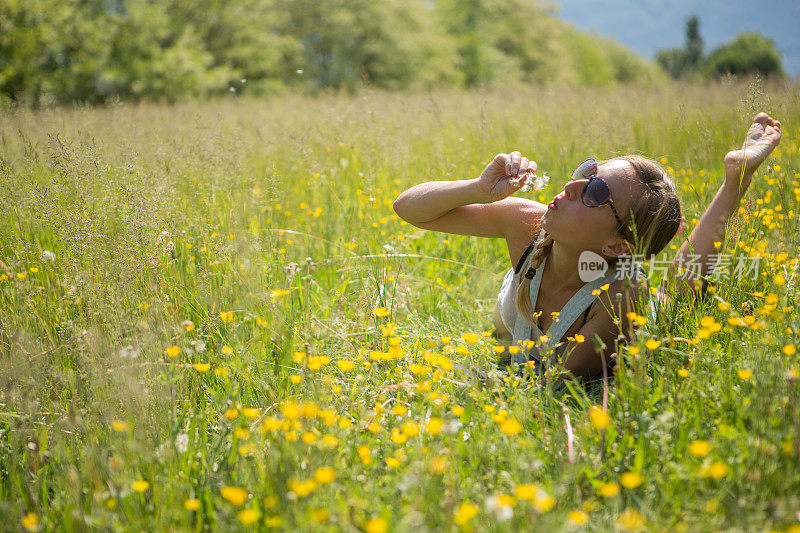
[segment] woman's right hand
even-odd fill
[[[499,201],[517,192],[525,183],[523,176],[527,173],[531,173],[530,177],[536,176],[537,164],[522,156],[518,150],[507,154],[497,154],[481,174],[477,181],[477,185],[480,191],[487,196],[490,202]]]

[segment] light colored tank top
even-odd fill
[[[537,361],[536,368],[538,373],[542,372],[540,349],[554,347],[560,343],[562,338],[575,321],[591,306],[596,302],[598,295],[592,293],[603,285],[618,280],[618,269],[611,266],[604,275],[593,281],[587,283],[579,289],[561,310],[546,332],[542,332],[537,325],[532,325],[516,312],[516,295],[520,282],[530,266],[532,250],[545,233],[542,229],[518,271],[512,268],[506,273],[497,298],[500,313],[503,323],[512,336],[512,344],[517,345],[519,341],[533,340],[535,344],[528,352],[522,350],[511,356],[513,363],[524,363],[530,360]],[[531,281],[530,296],[532,306],[535,310],[542,277],[547,258],[545,258],[535,272]],[[634,267],[644,276],[644,270],[637,263]],[[651,297],[650,302],[650,313],[654,315],[653,302]],[[541,337],[546,335],[546,342],[542,344]]]

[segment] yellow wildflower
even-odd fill
[[[641,473],[628,471],[624,473],[620,476],[620,481],[621,485],[627,489],[633,489],[638,487],[644,482],[644,478]]]
[[[308,359],[308,368],[313,371],[319,370],[323,366],[330,362],[331,358],[327,356],[310,356]]]
[[[29,512],[21,518],[22,527],[28,531],[36,531],[39,526],[39,517],[35,513]]]
[[[709,454],[712,448],[711,444],[705,440],[695,440],[689,444],[688,449],[689,453],[694,456],[699,458]]]
[[[281,289],[275,289],[270,292],[270,298],[273,300],[289,294],[290,292],[289,290]]]
[[[407,421],[402,424],[401,429],[402,432],[410,437],[414,437],[420,434],[420,429],[419,427],[415,422]]]
[[[473,333],[465,333],[461,338],[470,344],[474,344],[478,341],[480,337],[477,334]]]
[[[536,484],[520,484],[515,487],[515,497],[520,500],[524,500],[531,501],[535,499],[539,488]]]
[[[609,416],[600,406],[594,405],[589,410],[589,418],[592,424],[598,429],[603,429],[607,427],[611,422],[611,418]]]
[[[454,513],[454,520],[456,524],[460,526],[464,525],[468,522],[478,514],[478,508],[473,504],[466,502],[462,502],[456,509]]]
[[[512,436],[517,435],[522,429],[522,425],[516,420],[512,418],[508,418],[500,424],[500,429],[504,434]]]
[[[171,346],[165,350],[167,356],[171,358],[175,358],[176,357],[180,354],[181,350],[181,348],[177,346]]]
[[[425,431],[430,435],[437,435],[441,433],[444,423],[442,419],[435,417],[430,418],[425,427]]]
[[[113,430],[117,432],[122,433],[126,432],[130,430],[130,425],[129,423],[125,421],[121,421],[117,420],[117,421],[112,422],[112,426]]]
[[[237,513],[237,519],[244,525],[248,525],[252,524],[256,522],[260,516],[259,510],[252,509],[243,509]]]
[[[621,512],[616,519],[617,526],[624,531],[638,531],[644,528],[644,518],[642,514],[634,509],[630,508]]]
[[[573,510],[568,513],[568,520],[572,523],[576,525],[583,525],[588,522],[589,516],[585,511],[581,510]]]
[[[321,484],[325,484],[330,483],[336,479],[336,475],[334,469],[330,467],[321,467],[315,471],[314,477],[316,481]]]
[[[387,531],[388,527],[387,521],[380,517],[369,520],[365,525],[365,531],[368,533],[384,533]]]
[[[200,509],[201,505],[200,499],[192,498],[190,499],[186,499],[183,504],[185,509],[191,511],[195,511]]]
[[[288,483],[289,488],[296,493],[298,497],[302,498],[307,496],[317,489],[318,485],[316,481],[312,479],[303,481],[291,480]]]
[[[599,488],[598,492],[601,496],[606,497],[614,497],[618,495],[620,491],[620,486],[616,483],[612,482],[603,483]]]
[[[139,480],[132,482],[132,488],[135,492],[142,493],[146,491],[150,486],[149,482],[148,482],[144,480]]]
[[[720,479],[726,476],[730,469],[728,465],[722,462],[713,462],[708,468],[708,472],[711,477],[715,479]]]
[[[248,499],[248,491],[242,487],[234,486],[224,486],[220,488],[220,492],[223,498],[232,504],[238,506],[243,504]]]
[[[661,342],[657,340],[653,339],[649,339],[645,344],[648,349],[652,351],[653,350],[657,349],[661,344]]]
[[[341,371],[346,372],[352,370],[356,364],[352,361],[348,360],[340,360],[338,361],[337,362],[337,366]]]
[[[431,471],[436,474],[442,474],[446,471],[448,464],[446,458],[440,456],[436,456],[431,462]]]
[[[360,458],[365,465],[371,464],[371,452],[368,446],[362,446],[357,449]]]
[[[540,488],[536,497],[532,503],[532,506],[536,512],[543,513],[548,511],[555,507],[555,498]]]

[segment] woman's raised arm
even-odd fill
[[[401,193],[395,201],[393,207],[398,216],[417,227],[454,234],[501,238],[506,237],[524,217],[524,211],[536,203],[529,200],[508,197],[523,186],[525,174],[536,170],[536,164],[524,157],[517,151],[510,154],[498,154],[478,178],[455,181],[434,181],[419,184]]]
[[[754,172],[780,142],[781,136],[780,123],[764,113],[759,113],[754,119],[747,133],[742,149],[729,152],[725,157],[725,180],[688,238],[679,249],[672,264],[671,273],[679,279],[685,280],[691,290],[695,289],[695,280],[708,274],[714,266],[713,255],[717,253],[714,243],[724,241],[726,225],[731,215],[735,213],[743,196],[750,184]],[[685,273],[676,272],[681,267],[687,264],[691,260],[700,267],[693,270],[688,268]]]

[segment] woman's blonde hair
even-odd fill
[[[682,213],[674,182],[659,164],[649,158],[639,155],[626,155],[598,162],[598,166],[613,160],[624,160],[631,164],[637,176],[646,187],[643,194],[634,198],[631,204],[629,216],[620,215],[626,225],[621,227],[618,223],[616,230],[631,244],[632,253],[636,255],[642,254],[646,257],[651,257],[661,251],[682,228]],[[535,324],[536,319],[530,297],[531,278],[523,277],[518,288],[516,298],[516,307],[521,316],[531,325]],[[545,233],[532,253],[530,263],[533,268],[538,268],[552,250],[553,238]],[[611,264],[617,263],[615,259]]]

